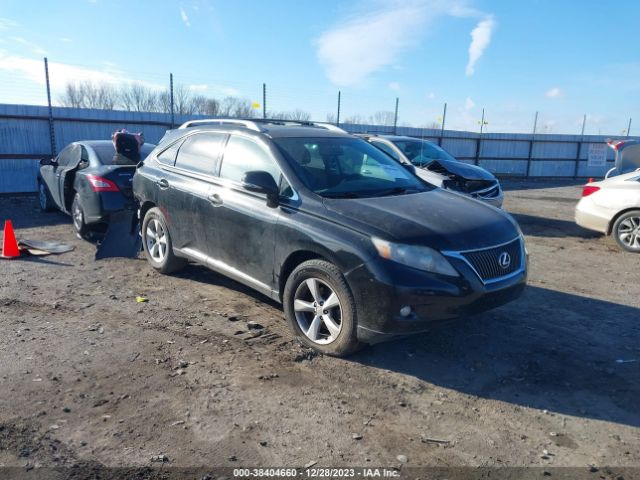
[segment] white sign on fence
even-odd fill
[[[599,143],[595,144],[590,144],[588,152],[588,167],[602,167],[606,165],[607,153],[607,145],[603,143]]]

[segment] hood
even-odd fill
[[[495,180],[495,176],[485,169],[475,165],[471,165],[463,162],[450,160],[438,159],[431,163],[426,169],[432,171],[439,173],[444,173],[439,167],[455,175],[457,175],[467,180]]]
[[[343,222],[368,235],[377,236],[383,239],[403,243],[428,246],[440,250],[451,250],[458,251],[484,248],[511,241],[520,234],[519,228],[511,216],[500,210],[476,200],[437,188],[424,193],[359,199],[324,199],[324,204],[327,209],[343,218]]]

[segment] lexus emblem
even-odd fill
[[[506,269],[510,266],[511,262],[511,258],[509,254],[505,251],[500,254],[498,258],[498,262],[500,266],[502,269]]]

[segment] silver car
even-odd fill
[[[435,143],[417,138],[405,136],[364,134],[358,135],[402,163],[415,165],[416,169],[416,174],[429,183],[433,185],[483,201],[496,207],[501,208],[504,196],[498,179],[488,171],[480,167],[459,161]]]
[[[590,182],[583,187],[582,197],[576,207],[575,216],[576,223],[585,228],[613,236],[619,246],[629,252],[640,253],[640,169],[626,174],[616,176],[600,181]]]

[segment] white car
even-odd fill
[[[588,183],[583,188],[582,198],[576,206],[575,217],[576,223],[585,228],[613,236],[620,247],[629,252],[640,253],[640,169],[635,171],[603,180]]]
[[[502,207],[504,196],[498,179],[486,169],[459,161],[435,143],[425,140],[413,137],[390,135],[364,134],[356,134],[386,153],[393,158],[403,164],[413,165],[418,176],[432,185],[442,188],[483,201],[498,208]]]

